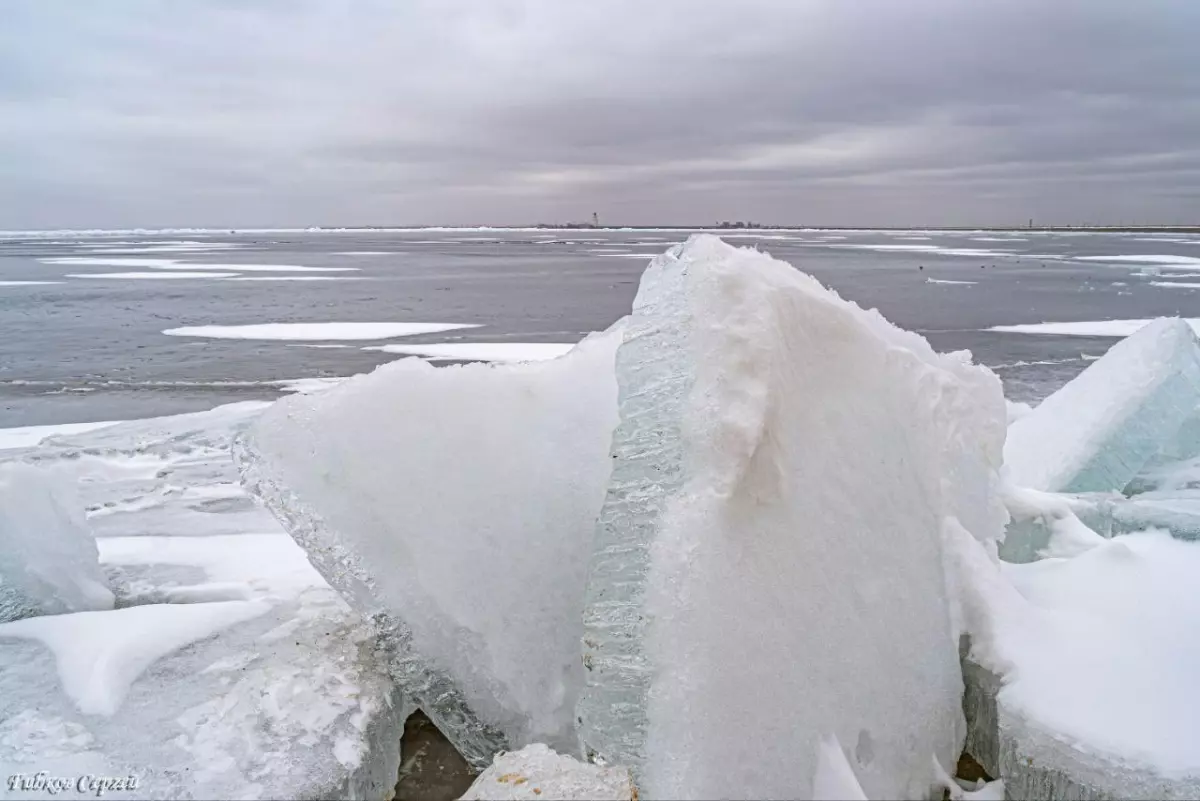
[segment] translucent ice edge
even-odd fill
[[[377,637],[377,649],[383,656],[400,692],[423,710],[469,764],[478,771],[485,770],[497,753],[509,750],[507,737],[481,720],[471,709],[458,685],[448,673],[433,668],[412,649],[412,633],[404,621],[381,609],[368,617]],[[323,533],[327,529],[322,518],[285,486],[267,477],[260,468],[265,459],[244,436],[239,436],[233,443],[233,452],[244,487],[262,500],[309,556],[317,570],[325,577],[338,576],[337,582],[331,581],[341,592],[349,592],[363,603],[369,603],[373,582],[354,554]]]

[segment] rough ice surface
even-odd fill
[[[72,477],[63,471],[21,464],[0,464],[0,623],[36,615],[50,615],[112,608],[114,600],[99,564],[96,544],[85,520],[83,502],[76,491]]]
[[[999,565],[972,538],[959,531],[947,548],[964,591],[962,617],[971,642],[965,669],[969,750],[992,775],[1004,776],[1010,798],[1200,798],[1200,698],[1194,682],[1200,659],[1191,634],[1200,622],[1200,586],[1193,580],[1200,567],[1200,544],[1180,541],[1158,531],[1101,540],[1069,557],[1048,558],[1028,565]]]
[[[609,446],[617,416],[613,357],[621,334],[615,331],[588,338],[561,359],[529,364],[434,367],[418,360],[397,361],[320,394],[285,398],[260,419],[240,446],[244,481],[266,500],[318,569],[353,606],[376,623],[390,649],[393,675],[467,760],[482,769],[497,751],[541,740],[566,751],[575,749],[573,708],[583,679],[579,651],[586,562],[610,467]]]
[[[1011,482],[1018,486],[1047,491],[1086,492],[1122,490],[1184,426],[1200,404],[1200,342],[1188,324],[1178,318],[1154,321],[1114,346],[1077,377],[1010,426],[1003,459]]]
[[[488,768],[484,770],[462,797],[463,801],[533,801],[537,799],[561,799],[565,801],[633,801],[637,798],[628,770],[620,767],[602,767],[581,762],[569,756],[558,754],[543,744],[531,744],[518,751],[499,754]]]
[[[114,424],[99,430],[52,435],[37,448],[2,450],[0,470],[51,469],[67,473],[80,494],[106,576],[117,597],[117,609],[38,617],[0,624],[0,775],[135,776],[138,790],[105,797],[164,798],[383,798],[395,787],[403,722],[412,709],[388,678],[371,630],[330,589],[278,523],[239,488],[230,440],[268,404],[243,402],[201,413]],[[9,512],[8,501],[0,501],[0,517]]]
[[[842,300],[811,278],[756,251],[734,249],[712,236],[697,236],[654,260],[645,274],[616,359],[621,419],[613,439],[613,474],[597,528],[585,619],[584,657],[588,681],[579,709],[585,753],[594,760],[632,767],[640,790],[649,797],[796,797],[811,790],[819,740],[832,734],[855,749],[856,772],[869,797],[924,797],[931,786],[931,754],[950,765],[962,743],[961,676],[944,578],[940,529],[943,517],[957,517],[983,542],[999,538],[1007,515],[995,494],[1006,416],[999,380],[961,354],[937,355],[922,338]]]

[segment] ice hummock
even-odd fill
[[[375,621],[390,652],[393,676],[470,763],[482,770],[497,751],[539,741],[564,750],[575,749],[574,706],[582,681],[579,647],[586,566],[592,533],[610,470],[609,446],[617,415],[613,360],[620,333],[592,336],[563,357],[540,363],[493,366],[481,364],[436,368],[418,360],[401,360],[318,395],[289,397],[275,404],[246,435],[240,456],[245,482],[266,500],[326,579],[358,610]]]
[[[84,505],[75,489],[71,476],[59,470],[23,464],[0,464],[0,623],[32,616],[111,609],[115,600],[99,565],[97,546],[84,516]]]
[[[1200,341],[1186,321],[1175,318],[1155,320],[1119,343],[1069,383],[1011,425],[1003,454],[1009,478],[1017,486],[1052,492],[1098,492],[1123,489],[1182,429],[1200,405]]]
[[[613,475],[598,525],[588,591],[584,645],[587,685],[579,706],[583,744],[592,760],[633,767],[641,791],[649,797],[794,797],[811,790],[819,741],[831,734],[854,749],[857,774],[869,797],[924,797],[933,783],[931,755],[950,765],[962,743],[961,676],[943,572],[940,527],[945,516],[961,519],[981,541],[999,538],[1006,516],[995,495],[1006,416],[999,380],[961,354],[937,355],[924,340],[844,301],[811,278],[756,251],[734,249],[712,236],[697,236],[654,260],[644,275],[616,362],[621,418],[613,439]]]

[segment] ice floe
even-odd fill
[[[1154,320],[1147,318],[1138,319],[1067,322],[1051,322],[994,326],[986,330],[998,332],[1066,336],[1111,337],[1120,338],[1134,333]],[[1200,318],[1190,318],[1185,320],[1195,331],[1200,332]]]
[[[556,358],[565,354],[574,347],[574,343],[471,342],[427,345],[411,345],[397,344],[368,347],[364,349],[382,351],[388,353],[418,356],[431,360],[460,360],[502,362],[514,362],[537,361]]]
[[[214,325],[181,327],[164,330],[165,335],[225,339],[274,340],[286,341],[307,340],[321,341],[354,340],[376,340],[415,335],[438,333],[454,330],[478,327],[474,324],[444,323],[345,322],[313,322],[309,323],[273,323],[238,325]]]
[[[134,280],[160,280],[227,279],[238,273],[220,272],[190,271],[164,271],[162,272],[129,272],[107,273],[69,274],[65,277],[76,279]]]

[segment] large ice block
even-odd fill
[[[1091,492],[1123,489],[1158,454],[1173,443],[1200,406],[1200,342],[1187,322],[1173,317],[1152,322],[1119,343],[1069,383],[1010,426],[1003,454],[1010,481],[1019,486],[1053,492]]]
[[[613,439],[613,474],[598,525],[589,581],[584,642],[587,685],[579,706],[584,753],[595,761],[632,767],[642,796],[653,798],[795,798],[812,788],[819,742],[832,735],[854,752],[856,772],[869,798],[925,797],[933,782],[931,755],[950,765],[962,743],[962,683],[943,570],[940,528],[946,515],[960,519],[983,541],[999,537],[1006,515],[995,494],[1007,415],[998,379],[962,354],[937,355],[923,339],[843,300],[809,277],[756,251],[734,249],[712,236],[697,236],[654,260],[646,271],[616,359],[621,418]]]
[[[96,544],[84,518],[84,505],[74,487],[71,476],[59,470],[23,464],[0,465],[0,623],[31,616],[112,608],[114,601],[99,564]]]
[[[389,650],[394,677],[465,757],[482,769],[498,750],[541,740],[566,751],[576,748],[573,709],[582,681],[579,644],[587,556],[610,467],[609,446],[617,416],[613,360],[620,333],[593,336],[559,359],[531,364],[434,367],[416,359],[393,363],[321,394],[280,400],[246,435],[241,454],[244,481],[267,501],[316,566],[353,606],[375,621]]]
[[[961,598],[969,649],[964,662],[965,708],[969,729],[967,749],[991,774],[1004,779],[1010,797],[1035,799],[1200,798],[1200,695],[1193,681],[1200,664],[1195,644],[1200,590],[1194,578],[1200,567],[1200,544],[1180,541],[1161,531],[1102,539],[1075,554],[1022,565],[995,563],[972,538],[962,535],[948,548]]]

